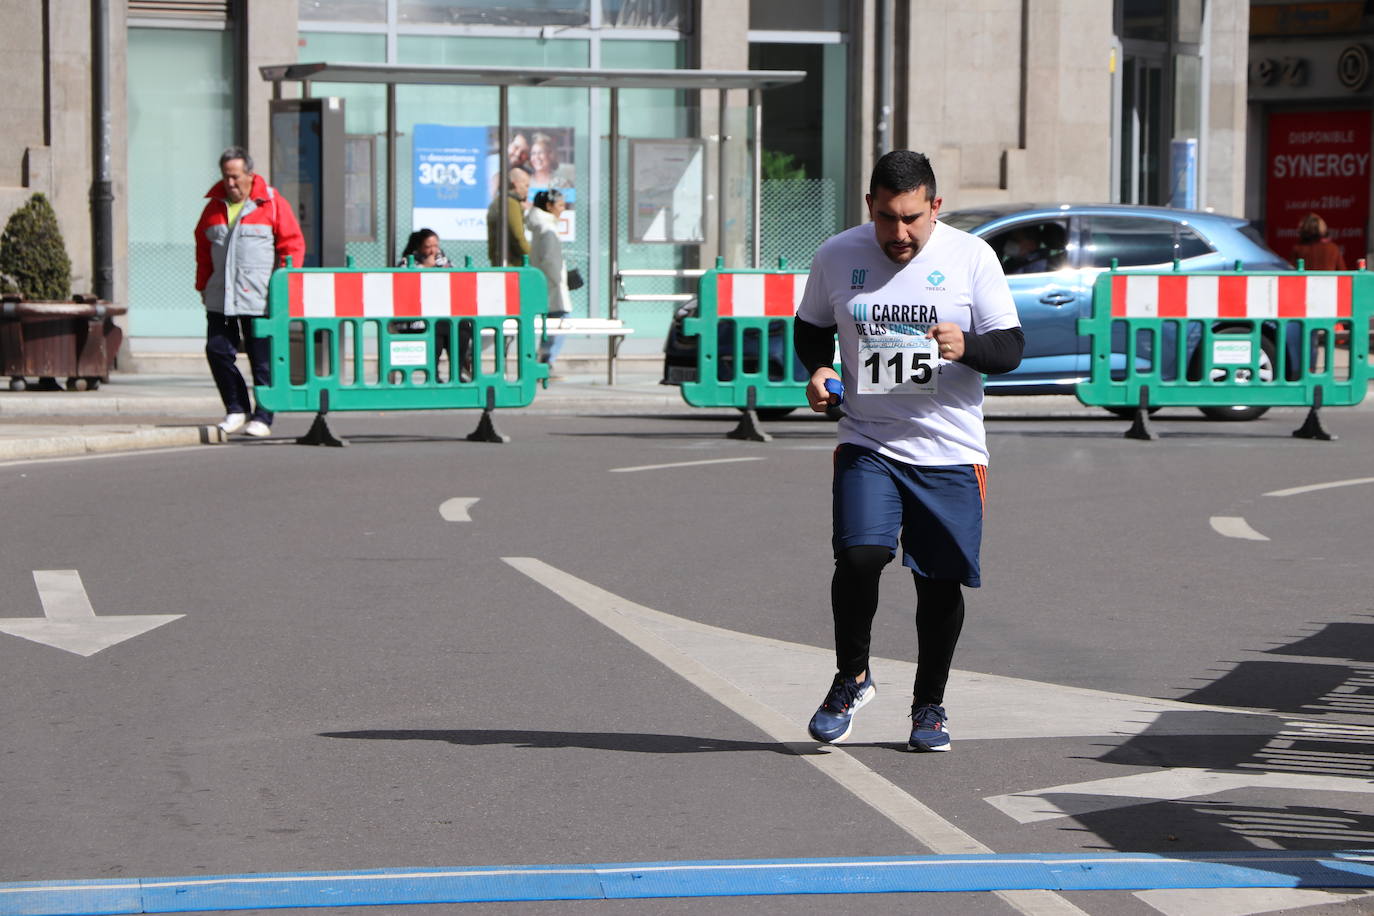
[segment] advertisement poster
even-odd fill
[[[490,199],[487,165],[488,130],[482,127],[462,127],[417,123],[414,130],[412,192],[412,228],[431,228],[441,239],[460,240],[481,240],[486,238],[487,207]]]
[[[631,239],[636,242],[683,243],[699,243],[705,240],[705,202],[704,142],[692,139],[670,139],[652,140],[631,140]]]
[[[1297,241],[1297,225],[1309,213],[1315,212],[1327,222],[1332,241],[1341,247],[1347,264],[1352,267],[1367,254],[1366,227],[1369,215],[1371,139],[1371,115],[1370,111],[1340,111],[1277,113],[1269,115],[1266,169],[1266,242],[1281,256],[1289,258]]]
[[[414,130],[412,190],[412,228],[431,228],[444,240],[486,240],[488,207],[495,196],[499,179],[499,129],[495,127],[466,127],[417,123]],[[530,178],[529,203],[538,191],[557,187],[569,204],[560,221],[560,237],[565,241],[575,241],[575,201],[574,132],[572,128],[526,127],[511,127],[511,141],[506,150],[509,169],[522,169]]]
[[[510,132],[510,140],[506,152],[509,170],[521,169],[529,174],[528,201],[531,205],[540,190],[556,189],[564,196],[567,206],[560,219],[559,236],[565,243],[576,239],[576,177],[574,155],[574,129],[564,127],[543,127],[513,126]],[[499,128],[492,127],[488,135],[490,174],[490,186],[494,194],[499,172],[496,156],[499,148]]]

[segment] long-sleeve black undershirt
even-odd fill
[[[980,373],[990,375],[1001,374],[1015,369],[1020,363],[1024,349],[1024,335],[1020,326],[977,334],[969,331],[964,331],[964,353],[958,361]],[[809,373],[833,365],[836,326],[818,327],[796,317],[794,321],[794,343],[798,357]]]

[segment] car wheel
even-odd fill
[[[1254,421],[1267,412],[1269,407],[1235,406],[1212,406],[1199,408],[1200,412],[1210,419],[1219,421],[1236,422]],[[1274,377],[1274,368],[1276,361],[1274,343],[1266,337],[1261,337],[1261,352],[1259,362],[1259,376],[1262,381],[1271,381]],[[1236,371],[1236,381],[1242,383],[1250,380],[1251,373],[1249,368]],[[1219,376],[1222,370],[1213,370],[1214,378]],[[1221,330],[1218,334],[1236,333]]]

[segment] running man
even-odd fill
[[[996,254],[985,241],[937,221],[941,204],[931,164],[923,154],[898,149],[883,156],[873,169],[867,201],[871,221],[828,239],[815,255],[793,331],[798,355],[811,374],[806,393],[813,412],[841,402],[825,385],[838,377],[832,367],[837,328],[842,366],[845,416],[839,423],[833,475],[833,546],[836,562],[831,588],[838,673],[808,728],[815,740],[833,744],[849,737],[854,713],[877,694],[869,662],[871,627],[878,601],[879,576],[899,545],[915,580],[918,653],[909,748],[918,751],[947,751],[951,747],[943,696],[965,611],[960,585],[980,586],[979,555],[988,458],[982,411],[982,374],[1004,373],[1019,365],[1024,342],[1014,302]]]

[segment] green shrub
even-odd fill
[[[806,178],[806,169],[803,163],[794,164],[795,156],[791,154],[770,150],[763,150],[761,162],[761,178],[771,180],[793,180]]]
[[[0,284],[7,293],[17,292],[27,300],[65,300],[71,298],[71,265],[53,208],[43,193],[35,193],[25,205],[12,213],[0,238]]]

